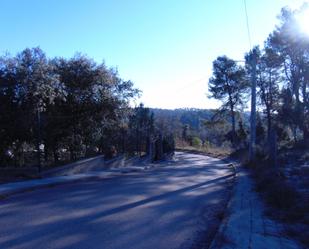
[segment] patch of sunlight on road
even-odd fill
[[[78,248],[78,243],[86,239],[87,237],[87,235],[80,233],[79,234],[75,234],[63,236],[59,238],[55,238],[53,248],[54,246],[57,248]]]
[[[85,217],[93,213],[93,211],[97,208],[87,208],[89,209],[76,210],[73,212],[69,213],[68,212],[66,216],[60,215],[55,215],[47,217],[34,221],[33,221],[28,225],[30,226],[34,226],[49,225],[54,223],[61,222],[65,220],[71,220]]]

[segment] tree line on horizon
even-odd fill
[[[28,48],[14,56],[8,55],[0,56],[0,165],[18,166],[29,165],[53,165],[61,162],[74,161],[80,158],[102,153],[109,157],[115,156],[117,152],[135,154],[152,153],[152,160],[160,159],[164,153],[172,149],[173,145],[169,135],[158,129],[154,124],[154,118],[150,111],[142,105],[132,109],[129,103],[140,95],[140,91],[134,87],[132,82],[121,79],[116,69],[107,67],[104,63],[98,64],[86,56],[78,54],[69,59],[58,57],[49,59],[40,48]]]

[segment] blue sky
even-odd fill
[[[26,48],[39,46],[51,57],[55,56],[72,57],[77,51],[85,54],[99,62],[105,61],[108,66],[117,67],[122,78],[132,80],[138,88],[144,92],[140,101],[144,102],[146,106],[165,108],[193,107],[202,108],[213,108],[219,105],[217,101],[207,99],[207,82],[211,74],[212,62],[217,56],[225,54],[233,59],[242,59],[245,52],[249,49],[243,0],[126,0],[0,0],[0,28],[1,32],[0,47],[0,53],[8,52],[14,54]],[[297,7],[303,0],[247,0],[247,6],[253,45],[262,44],[277,22],[276,17],[283,6]]]

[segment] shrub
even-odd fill
[[[250,163],[249,167],[250,165],[253,170],[253,175],[255,179],[257,191],[263,193],[268,204],[276,208],[285,210],[289,209],[297,204],[298,196],[296,190],[285,181],[278,170],[270,165],[268,162],[263,160],[258,162]]]
[[[109,148],[108,146],[104,152],[105,157],[108,159],[110,159],[116,156],[117,155],[117,151],[115,146],[109,146]]]
[[[202,143],[201,139],[197,137],[192,137],[192,142],[191,142],[193,147],[201,147]]]

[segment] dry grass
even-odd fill
[[[258,162],[260,163],[251,164],[249,165],[251,169],[252,175],[255,180],[256,186],[256,190],[262,193],[266,200],[268,204],[276,208],[286,210],[293,207],[297,204],[298,195],[295,189],[291,185],[287,184],[285,180],[275,168],[271,167],[264,162]]]
[[[309,244],[309,201],[301,195],[294,186],[288,182],[286,178],[282,173],[267,162],[267,160],[258,160],[253,163],[247,164],[251,171],[256,185],[256,190],[260,193],[267,204],[267,214],[272,217],[286,224],[286,231],[287,235],[293,237],[303,243],[303,245],[308,246]]]
[[[222,159],[230,156],[232,152],[232,149],[228,148],[221,147],[203,146],[198,147],[188,146],[178,146],[177,145],[176,150],[180,150],[190,152],[200,153],[213,157]]]

